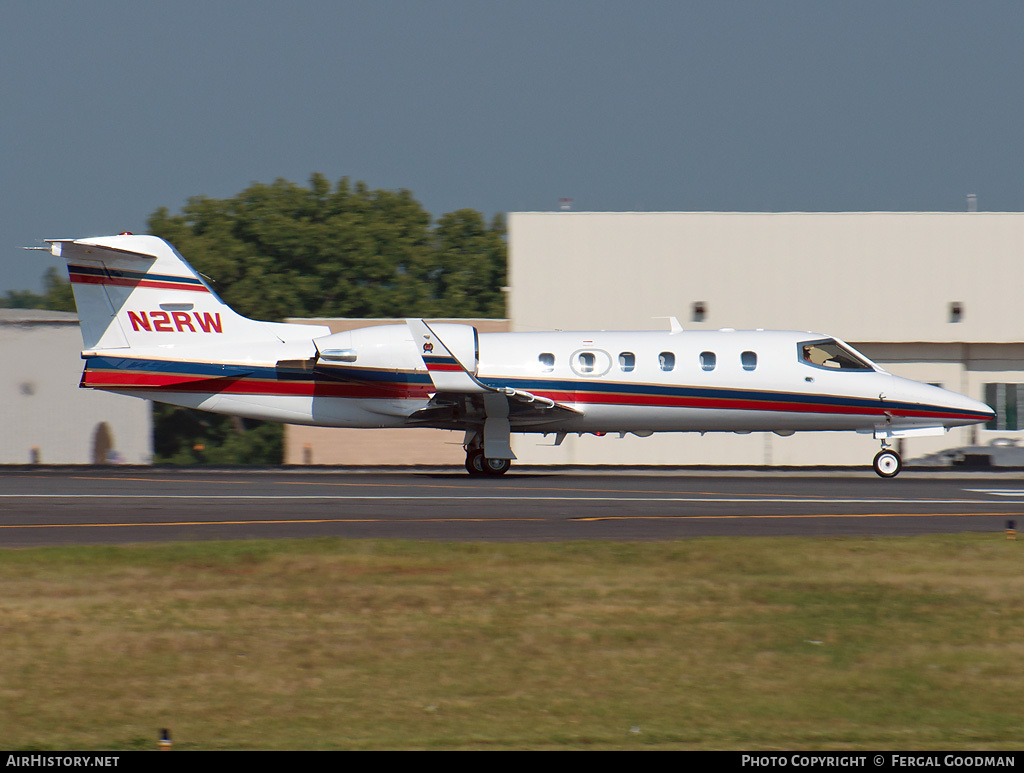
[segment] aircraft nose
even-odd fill
[[[979,401],[975,401],[978,411],[985,414],[985,422],[990,421],[996,418],[996,411],[985,403]]]
[[[942,425],[948,427],[963,426],[991,421],[996,413],[986,404],[958,393],[935,386],[907,381],[900,379],[901,385],[905,387],[912,396],[912,401],[939,419]]]
[[[965,425],[991,421],[995,416],[995,411],[985,403],[948,390],[943,390],[945,394],[945,404],[949,411],[954,414],[952,421],[959,425]]]

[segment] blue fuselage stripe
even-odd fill
[[[764,404],[762,410],[800,410],[804,412],[818,408],[823,413],[853,409],[859,412],[951,412],[949,407],[854,397],[716,387],[679,386],[551,379],[480,377],[484,384],[493,387],[509,387],[539,393],[569,393],[564,399],[579,404],[606,402],[613,397],[617,404],[643,406],[653,399],[741,401]],[[332,367],[309,370],[240,364],[200,363],[100,356],[88,358],[86,369],[102,371],[128,371],[187,375],[199,378],[251,379],[260,381],[340,383],[370,383],[383,387],[423,387],[432,384],[429,374],[421,372]],[[964,417],[976,416],[980,420],[988,420],[987,414],[955,409],[955,413]]]

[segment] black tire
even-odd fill
[[[482,476],[485,474],[483,466],[483,450],[475,449],[467,452],[465,466],[468,473],[472,476]]]
[[[511,465],[511,460],[501,459],[489,459],[484,456],[482,450],[476,449],[467,452],[467,457],[465,465],[467,470],[471,476],[483,476],[496,477],[502,475],[507,472]]]
[[[873,464],[874,471],[881,477],[886,478],[893,478],[897,476],[902,468],[902,461],[898,453],[889,449],[883,449],[874,457]]]
[[[505,474],[511,468],[511,460],[505,459],[496,459],[482,458],[482,464],[484,475],[495,477]]]

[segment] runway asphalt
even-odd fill
[[[883,480],[868,472],[828,471],[595,470],[519,469],[497,479],[472,478],[456,468],[404,470],[208,470],[146,468],[0,468],[0,547],[83,544],[118,544],[188,540],[321,537],[418,539],[469,541],[661,540],[703,536],[773,536],[906,535],[928,533],[989,532],[1002,535],[1009,520],[1024,524],[1024,475],[1020,473],[904,473],[897,479]]]

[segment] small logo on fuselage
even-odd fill
[[[220,313],[175,311],[171,312],[161,311],[128,311],[128,318],[133,331],[161,332],[223,333]]]

